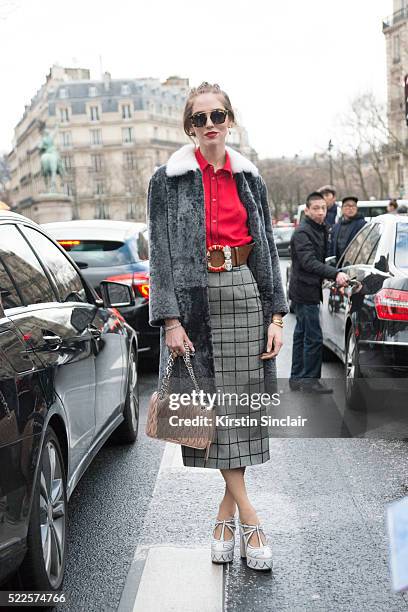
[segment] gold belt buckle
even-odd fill
[[[212,272],[227,271],[232,271],[231,247],[228,245],[215,244],[208,247],[207,254],[207,264],[208,270]],[[213,251],[223,251],[224,255],[224,263],[220,266],[212,266],[210,263],[210,253]]]

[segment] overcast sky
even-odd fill
[[[325,149],[331,137],[336,145],[336,128],[339,115],[347,110],[350,100],[356,95],[370,89],[381,99],[386,100],[385,40],[382,31],[382,19],[392,13],[392,0],[289,0],[222,0],[209,2],[189,0],[117,0],[113,2],[105,0],[0,0],[1,82],[0,151],[9,151],[14,127],[21,116],[25,106],[44,81],[51,65],[59,61],[60,65],[89,67],[93,78],[100,77],[100,55],[104,69],[110,71],[113,78],[154,77],[162,79],[175,74],[188,78],[193,86],[204,80],[219,83],[228,93],[249,133],[250,142],[261,157],[303,155]]]

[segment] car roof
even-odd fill
[[[403,222],[408,223],[408,215],[406,214],[391,213],[387,213],[380,215],[376,216],[371,219],[371,223],[377,222],[388,223],[401,223],[399,222],[405,223]]]
[[[116,241],[125,241],[131,236],[147,229],[146,223],[140,222],[130,222],[106,220],[77,220],[73,221],[57,222],[43,224],[42,227],[57,239],[76,239],[83,240],[92,239]]]
[[[0,210],[0,221],[8,220],[21,221],[28,222],[34,225],[38,225],[30,219],[24,216],[14,212],[5,210]]]

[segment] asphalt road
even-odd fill
[[[388,571],[388,553],[384,519],[385,504],[408,493],[408,447],[405,442],[376,439],[350,439],[345,434],[343,438],[330,437],[291,439],[271,438],[271,461],[247,470],[249,493],[257,509],[273,548],[275,562],[273,574],[250,571],[241,560],[237,550],[234,562],[224,571],[223,604],[226,611],[327,611],[362,612],[407,610],[407,596],[392,594]],[[105,445],[74,491],[69,508],[69,551],[66,569],[65,590],[68,603],[56,610],[73,611],[132,610],[130,592],[137,580],[135,551],[159,544],[191,549],[197,547],[208,548],[212,526],[223,489],[223,481],[217,470],[193,470],[167,461],[159,470],[166,444],[148,439],[144,433],[147,402],[156,384],[156,376],[143,374],[140,381],[142,419],[138,442],[129,448]],[[278,360],[278,376],[283,380],[287,378],[291,359],[291,337],[294,321],[293,314],[285,318],[285,343]],[[343,366],[338,362],[324,363],[323,376],[332,380],[341,380]],[[310,399],[298,394],[284,394],[297,411],[310,411]],[[334,399],[313,401],[322,412],[331,410],[340,420],[343,413]],[[202,610],[192,594],[190,611]],[[168,571],[181,572],[175,566]]]

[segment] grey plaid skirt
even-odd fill
[[[261,416],[266,414],[266,409],[255,401],[252,405],[244,399],[250,395],[264,393],[264,383],[263,362],[259,357],[265,350],[263,313],[257,283],[249,267],[245,264],[233,268],[228,272],[208,272],[210,310],[214,355],[216,389],[222,394],[235,393],[230,401],[217,401],[215,405],[216,414],[227,418],[216,426],[216,439],[211,445],[208,460],[204,465],[205,450],[181,446],[184,466],[229,469],[263,463],[270,459],[268,427],[261,424]],[[238,421],[246,424],[234,425]],[[229,416],[234,420],[232,426]]]

